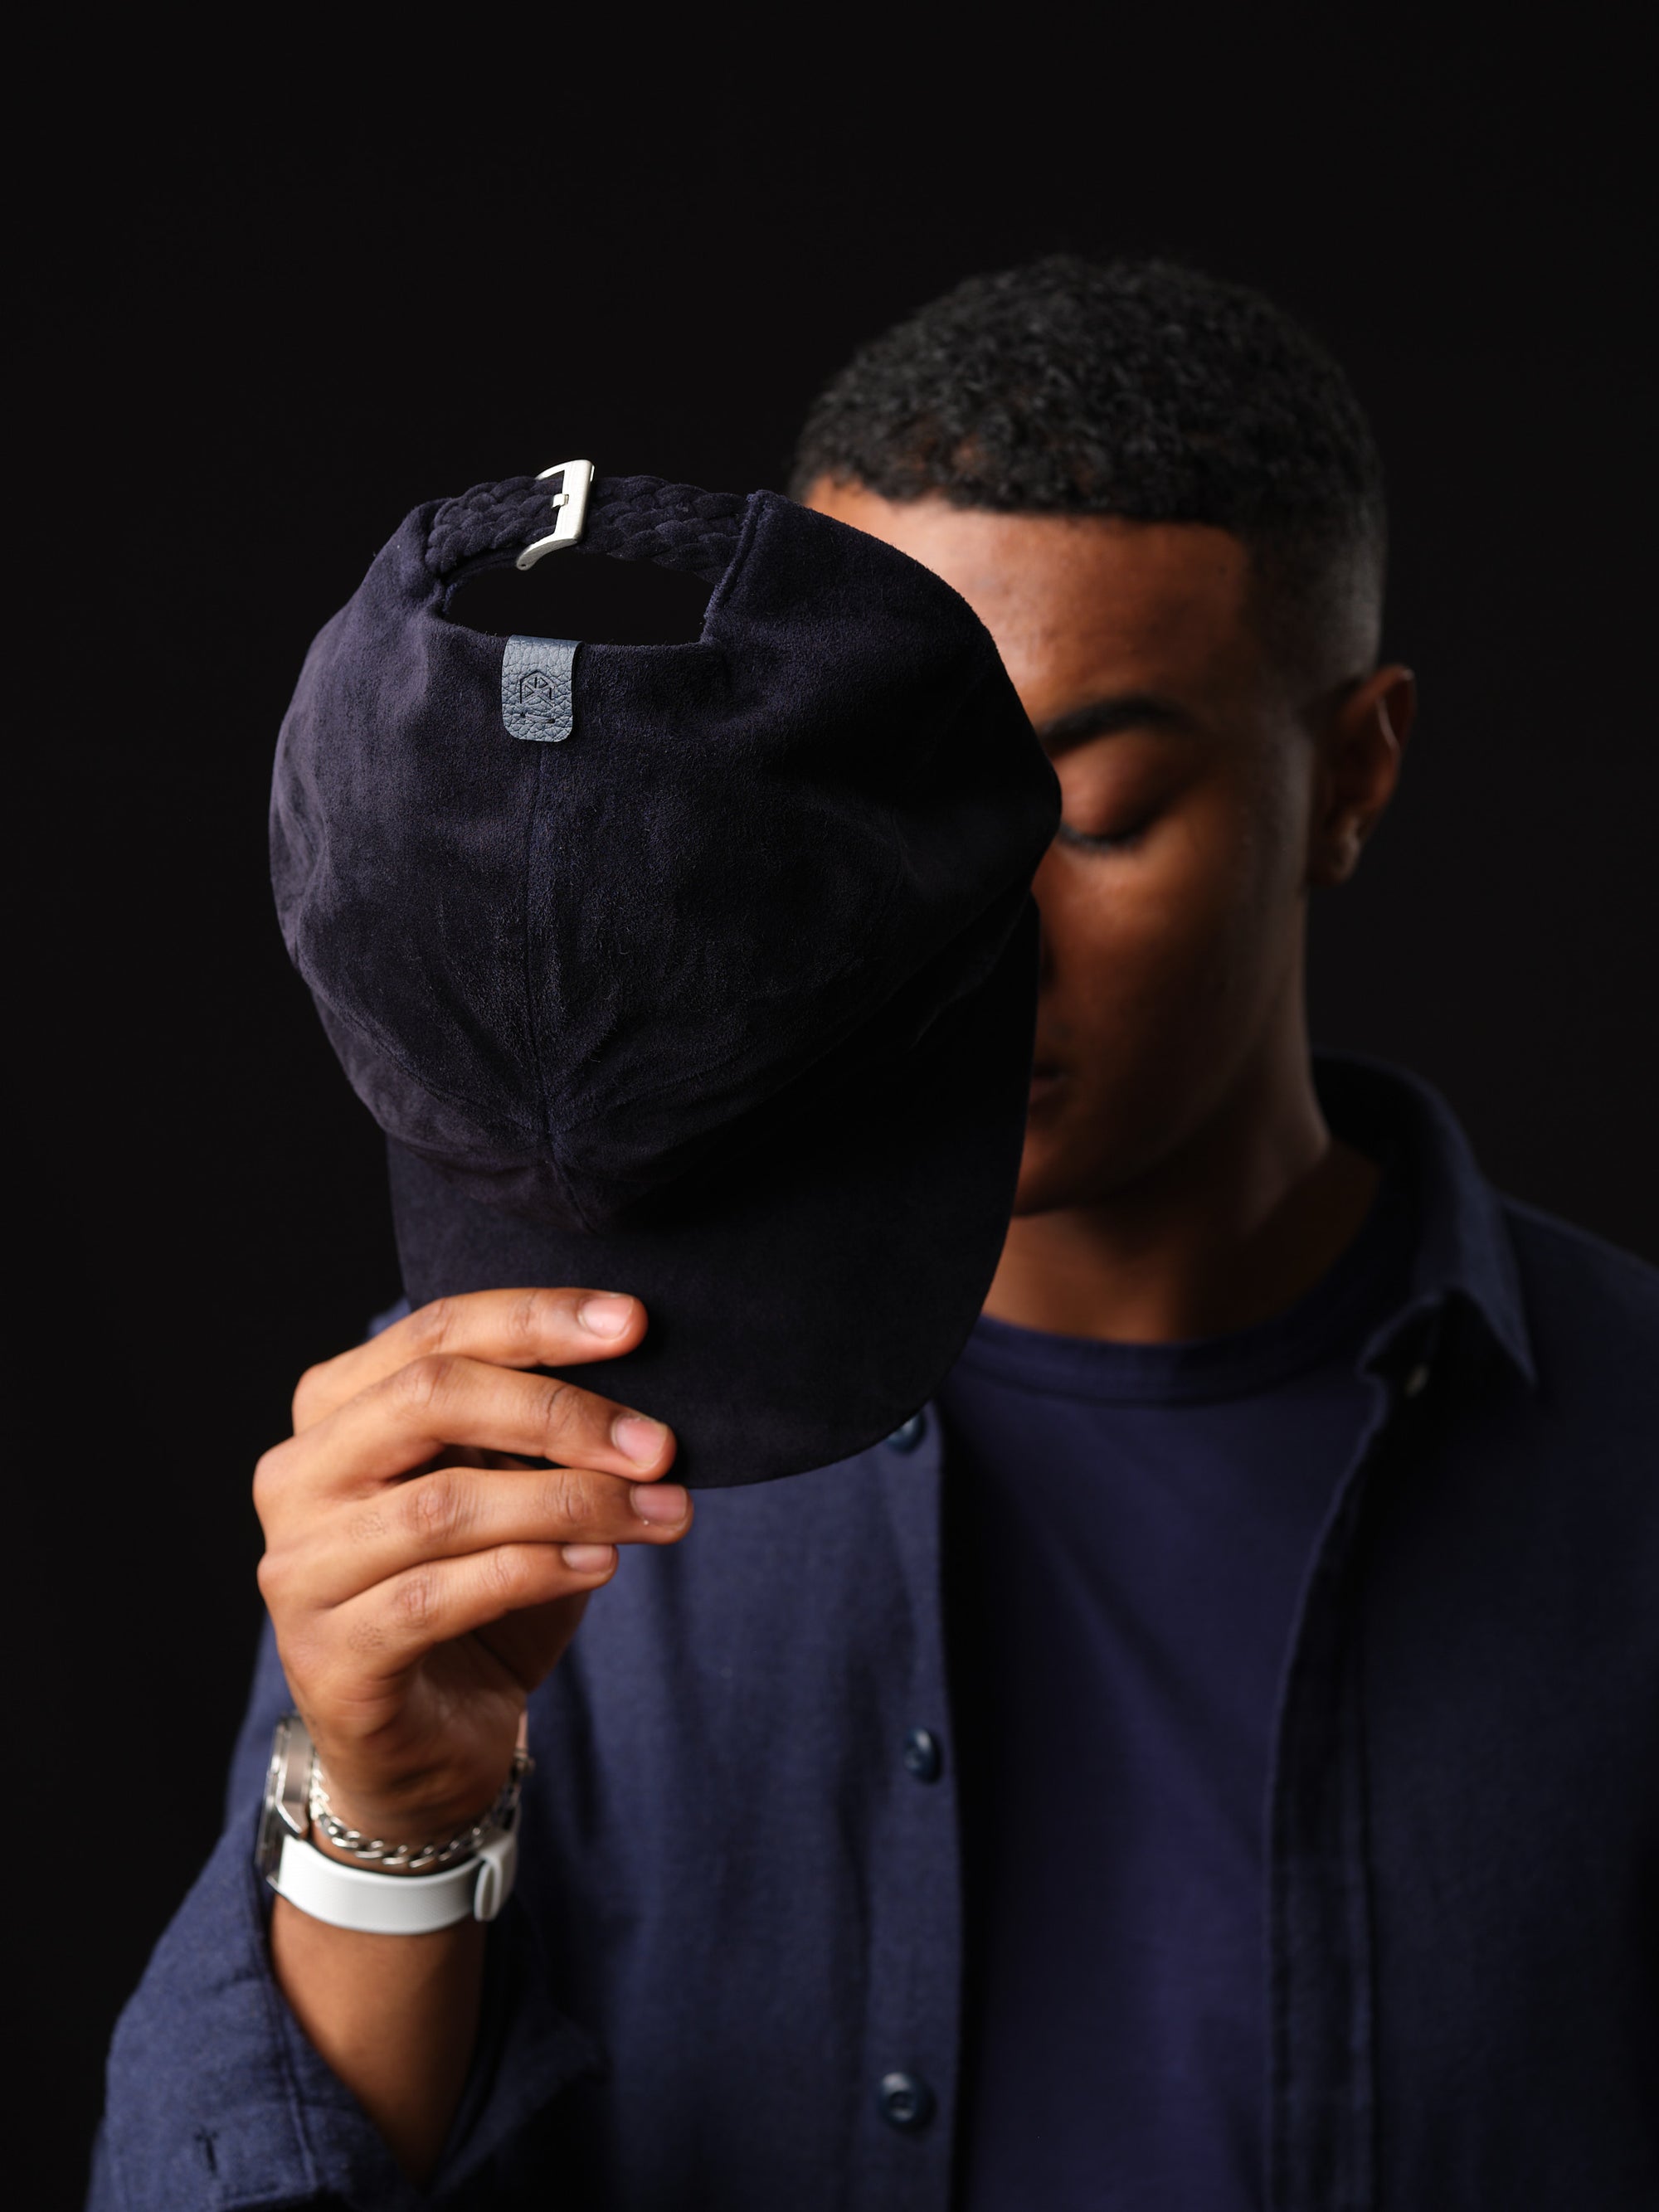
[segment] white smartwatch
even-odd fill
[[[489,1811],[447,1843],[411,1847],[388,1844],[349,1830],[328,1811],[312,1741],[300,1716],[292,1713],[279,1722],[275,1733],[256,1850],[257,1867],[272,1889],[309,1916],[338,1927],[375,1934],[411,1935],[434,1931],[471,1917],[484,1923],[495,1917],[512,1892],[516,1871],[516,1822],[520,1787],[531,1764],[521,1747],[507,1783]],[[361,1863],[346,1863],[318,1850],[309,1838],[317,1826]]]

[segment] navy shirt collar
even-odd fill
[[[1536,1376],[1515,1253],[1502,1202],[1481,1174],[1464,1133],[1443,1100],[1431,1088],[1402,1072],[1354,1055],[1321,1052],[1313,1060],[1316,1089],[1328,1123],[1335,1134],[1375,1158],[1394,1152],[1413,1186],[1420,1229],[1407,1299],[1371,1347],[1368,1364],[1379,1364],[1413,1328],[1440,1314],[1454,1297],[1467,1305],[1529,1386]]]

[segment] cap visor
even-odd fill
[[[738,1161],[670,1193],[645,1221],[592,1234],[562,1231],[495,1209],[399,1145],[389,1145],[393,1206],[405,1287],[412,1302],[502,1286],[568,1286],[631,1292],[646,1304],[649,1328],[639,1348],[611,1361],[551,1370],[667,1421],[678,1438],[676,1478],[702,1488],[756,1483],[847,1459],[890,1434],[933,1394],[967,1340],[994,1273],[1009,1221],[1023,1143],[1035,1020],[1037,923],[1029,900],[994,969],[977,989],[944,1012],[889,1077],[848,1091],[832,1086],[757,1122]]]

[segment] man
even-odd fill
[[[1058,260],[965,286],[867,349],[823,398],[802,438],[796,495],[935,568],[984,619],[1061,778],[1065,822],[1036,882],[1045,945],[1030,1121],[1014,1218],[982,1322],[935,1403],[874,1451],[811,1476],[691,1500],[672,1480],[673,1437],[646,1415],[532,1371],[626,1351],[651,1324],[636,1301],[562,1285],[483,1294],[409,1316],[301,1379],[293,1436],[258,1470],[268,1638],[217,1850],[118,2032],[94,2201],[101,2207],[398,2203],[811,2208],[1603,2208],[1655,2203],[1659,2154],[1644,2094],[1659,2076],[1650,1896],[1659,1285],[1638,1264],[1491,1194],[1444,1108],[1404,1077],[1310,1056],[1301,979],[1308,896],[1350,876],[1394,788],[1413,710],[1410,673],[1377,662],[1384,515],[1372,442],[1340,372],[1264,301],[1182,270]],[[250,1863],[259,1774],[273,1720],[298,1704],[346,1825],[394,1840],[447,1836],[489,1802],[526,1702],[537,1770],[525,1802],[519,1894],[499,1924],[405,1937],[340,1930],[261,1892]]]

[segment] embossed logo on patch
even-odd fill
[[[579,641],[514,635],[507,640],[504,651],[501,679],[501,710],[505,729],[514,738],[539,742],[562,742],[571,735],[574,725],[572,685],[574,659]]]

